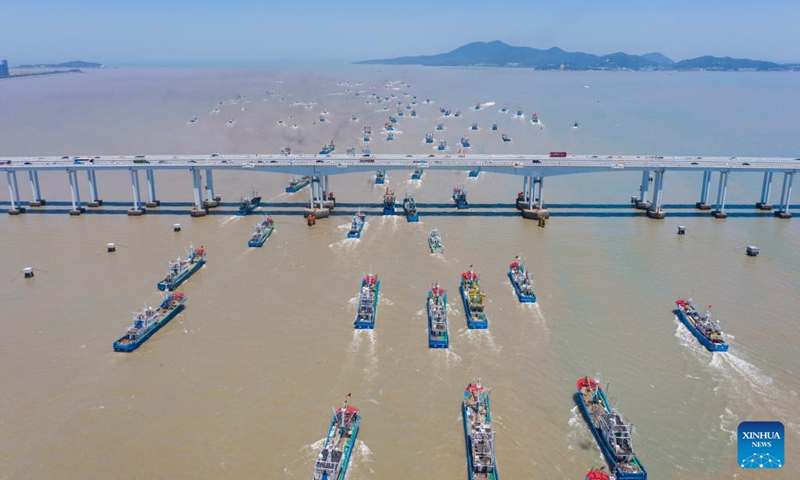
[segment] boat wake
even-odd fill
[[[329,244],[329,248],[338,253],[347,250],[351,250],[355,248],[360,242],[360,238],[345,238],[337,242]],[[349,229],[349,224],[347,228]]]
[[[372,460],[372,452],[364,442],[360,440],[356,440],[351,461],[351,465],[348,472],[358,469],[367,468],[370,474],[374,474],[374,471],[371,466]]]
[[[570,428],[567,434],[567,450],[571,452],[576,450],[580,442],[579,438],[583,436],[582,432],[584,424],[582,420],[580,410],[576,404],[570,411],[571,415],[567,423]]]
[[[492,351],[498,353],[502,351],[502,347],[498,346],[495,342],[492,334],[489,329],[477,330],[479,329],[471,329],[467,328],[459,335],[466,338],[469,342],[475,346],[485,345]]]

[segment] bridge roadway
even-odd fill
[[[643,172],[639,196],[631,199],[637,208],[644,209],[650,218],[663,218],[662,201],[663,179],[666,171],[703,171],[700,200],[697,209],[711,210],[708,200],[712,172],[719,172],[719,186],[712,214],[718,218],[723,218],[729,172],[764,172],[760,202],[755,207],[766,211],[772,208],[769,202],[773,173],[784,174],[780,202],[774,214],[781,218],[790,218],[789,208],[793,177],[800,167],[800,158],[780,157],[663,156],[647,155],[569,155],[564,158],[547,155],[407,154],[384,154],[368,155],[346,154],[313,155],[299,154],[238,154],[180,155],[109,155],[85,157],[52,156],[32,157],[0,157],[0,169],[6,173],[12,214],[24,213],[20,200],[16,172],[27,172],[31,183],[32,199],[29,206],[36,207],[44,205],[38,178],[38,171],[65,171],[70,181],[73,207],[71,214],[78,215],[83,212],[78,189],[77,172],[87,171],[90,190],[90,207],[103,205],[97,194],[96,170],[121,170],[130,172],[133,197],[132,215],[144,213],[143,205],[154,209],[158,204],[155,193],[155,172],[163,170],[188,170],[194,179],[194,216],[201,216],[220,201],[213,191],[213,170],[247,170],[308,176],[312,178],[308,208],[313,211],[326,209],[330,175],[382,170],[412,170],[418,168],[433,170],[469,170],[523,176],[523,198],[516,202],[526,218],[547,218],[543,197],[544,176],[631,170]],[[149,201],[143,203],[140,196],[138,174],[142,170],[146,172]],[[206,174],[206,201],[201,194],[201,170]],[[652,199],[648,198],[649,183],[654,179]]]

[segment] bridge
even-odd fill
[[[709,200],[712,174],[719,173],[719,184],[716,199],[711,214],[717,218],[726,218],[725,205],[728,177],[731,172],[763,172],[761,196],[754,207],[761,210],[773,210],[770,201],[774,174],[783,175],[779,203],[773,214],[779,218],[791,218],[789,209],[793,178],[800,167],[800,158],[778,157],[659,156],[647,155],[562,155],[553,152],[549,155],[451,155],[447,154],[367,155],[348,154],[310,155],[297,154],[201,155],[110,155],[86,157],[0,157],[0,170],[6,173],[10,202],[9,214],[16,215],[26,212],[20,198],[17,173],[28,172],[32,196],[28,206],[32,208],[45,206],[38,175],[40,171],[65,171],[70,187],[73,208],[68,213],[77,216],[87,211],[81,201],[77,180],[79,172],[85,172],[88,177],[90,199],[86,207],[100,207],[103,203],[98,194],[97,170],[116,171],[130,174],[133,198],[129,215],[141,215],[149,208],[157,208],[160,203],[156,196],[155,173],[166,170],[185,170],[192,178],[194,194],[191,216],[203,216],[221,200],[214,190],[213,175],[215,171],[245,171],[299,175],[311,177],[308,207],[305,212],[324,219],[336,202],[330,196],[330,176],[381,170],[469,170],[523,176],[522,192],[516,200],[524,218],[544,219],[549,216],[544,201],[544,178],[550,176],[601,172],[642,171],[642,177],[639,195],[630,199],[636,208],[646,211],[648,217],[661,220],[666,214],[662,208],[663,178],[668,171],[695,171],[703,173],[697,210],[712,210]],[[142,170],[146,175],[148,201],[142,202],[139,175]],[[649,194],[651,179],[654,190]]]

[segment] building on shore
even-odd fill
[[[7,78],[10,76],[9,71],[8,64],[6,60],[0,60],[0,78]]]

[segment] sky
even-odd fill
[[[201,65],[252,64],[276,62],[339,63],[378,58],[443,53],[470,42],[500,40],[512,45],[545,48],[554,47],[602,55],[621,51],[633,54],[660,52],[675,60],[709,55],[800,63],[800,0],[767,0],[763,2],[736,0],[549,0],[463,0],[400,0],[392,2],[345,0],[337,2],[317,0],[232,0],[227,2],[204,0],[138,0],[121,2],[100,0],[1,0],[3,25],[0,29],[0,58],[7,58],[10,65],[78,60],[95,61],[112,65]]]

